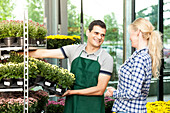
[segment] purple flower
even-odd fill
[[[48,99],[48,104],[45,106],[51,105],[49,104],[60,105],[64,106],[65,104],[65,99],[58,99],[58,101],[49,101]]]

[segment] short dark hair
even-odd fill
[[[104,22],[100,20],[95,20],[91,22],[88,28],[90,32],[91,32],[94,26],[97,25],[105,29],[106,29],[106,26]]]

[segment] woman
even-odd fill
[[[112,96],[116,99],[115,100],[112,110],[113,112],[128,113],[147,113],[146,106],[147,101],[146,101],[149,91],[150,84],[152,75],[155,77],[158,77],[161,63],[161,54],[162,46],[161,33],[157,31],[155,31],[153,25],[147,20],[143,18],[137,18],[129,27],[130,38],[132,46],[132,47],[136,48],[136,50],[124,63],[120,68],[119,73],[118,71],[119,77],[117,89],[116,91],[116,89],[112,87],[108,87],[105,96]]]

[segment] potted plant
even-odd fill
[[[5,34],[4,31],[5,33],[4,28],[4,21],[2,22],[0,22],[0,44],[2,42],[1,39],[3,39]]]
[[[3,40],[5,45],[8,46],[10,46],[14,43],[15,39],[15,35],[17,31],[17,27],[14,25],[16,24],[15,21],[11,20],[10,21],[6,20],[5,20],[1,22],[0,33],[1,31],[1,38],[3,39],[5,40]]]
[[[14,70],[12,71],[14,71],[13,75],[10,75],[10,77],[13,76],[13,78],[14,78],[17,85],[17,86],[22,87],[24,83],[24,70],[23,72],[24,68],[24,63],[16,63],[15,66]]]
[[[61,67],[59,68],[58,66],[50,64],[46,62],[35,58],[29,57],[29,78],[34,78],[36,83],[41,81],[42,83],[45,79],[47,81],[46,84],[47,86],[52,87],[49,83],[54,84],[53,90],[54,92],[58,92],[59,88],[63,91],[60,91],[63,93],[67,88],[70,89],[73,84],[75,80],[75,75],[67,70]],[[23,69],[20,69],[24,67],[23,59],[23,55],[18,54],[15,52],[11,52],[10,54],[10,58],[8,60],[9,62],[13,62],[11,66],[15,65],[14,69],[12,69],[17,71],[13,71],[10,73],[6,71],[4,72],[5,69],[1,68],[0,71],[0,78],[7,77],[3,75],[7,75],[13,78],[15,78],[18,76],[15,76],[18,74],[19,77],[20,74],[17,73],[23,73]],[[41,78],[41,80],[38,80],[37,77],[40,76]],[[6,68],[9,69],[11,68]],[[8,64],[7,62],[6,64]],[[22,72],[20,72],[21,70]]]
[[[24,60],[24,55],[21,55],[15,52],[16,51],[12,51],[9,53],[10,57],[8,59],[9,62],[18,63],[22,63]]]
[[[48,104],[46,105],[47,109],[46,108],[47,113],[56,113],[57,110],[57,113],[63,113],[64,112],[65,100],[64,98],[60,98],[62,99],[58,99],[57,101],[48,101]],[[111,109],[113,105],[114,101],[115,100],[110,97],[106,97],[104,98],[105,102],[105,113],[112,113]]]
[[[63,46],[74,44],[79,44],[81,42],[80,37],[80,36],[73,35],[73,36],[59,35],[50,35],[46,37],[47,39],[47,48],[50,49],[54,49],[59,48]]]
[[[19,86],[23,85],[23,75],[24,63],[17,63],[19,64],[15,63],[9,62],[5,64],[2,65],[4,66],[1,66],[0,71],[0,75],[1,75],[0,79],[3,79],[4,83],[4,86],[8,86],[8,87],[12,85],[14,82],[15,80],[18,86],[19,84]]]
[[[44,85],[48,87],[52,87],[50,86],[54,87],[54,84],[56,84],[56,80],[59,79],[57,78],[58,76],[57,77],[58,66],[57,65],[53,65],[49,64],[47,64],[47,62],[45,67],[49,70],[47,72],[46,70],[45,77]],[[57,79],[55,80],[53,79]]]
[[[0,95],[1,93],[0,102],[0,113],[23,113],[24,111],[23,107],[24,103],[23,92],[12,92],[12,94],[11,96],[11,92],[1,92]],[[48,102],[48,93],[42,90],[34,91],[30,90],[29,93],[28,104],[29,102],[28,109],[29,113],[40,113],[44,111],[45,111],[46,105]]]
[[[57,101],[48,101],[48,104],[46,106],[47,110],[46,108],[47,113],[56,113],[57,110],[57,113],[63,113],[64,112],[65,100],[66,99],[60,98],[62,99],[58,99]]]
[[[5,20],[1,22],[0,23],[0,43],[4,43],[7,46],[13,46],[12,44],[17,42],[20,45],[18,46],[23,46],[24,42],[23,35],[23,21],[15,20]],[[30,20],[29,19],[28,26],[28,33],[29,33],[28,35],[30,40],[29,41],[30,46],[38,46],[38,43],[42,44],[44,44],[43,47],[45,44],[45,37],[47,32],[47,28],[44,27],[44,25],[34,22]],[[38,42],[37,41],[38,39]]]
[[[3,65],[1,65],[0,72],[0,80],[4,79],[3,80],[4,84],[3,82],[4,86],[10,87],[13,83],[13,79],[14,77],[13,74],[14,76],[14,71],[13,71],[15,68],[15,64],[14,64],[10,62],[8,63],[7,63]]]
[[[6,86],[11,86],[12,83],[14,83],[14,80],[18,86],[22,86],[23,85],[24,71],[23,72],[24,68],[24,62],[20,63],[13,63],[9,62],[5,64],[1,64],[0,73],[0,80],[3,79],[5,87]],[[39,72],[37,65],[33,62],[29,61],[29,79],[31,79],[31,82],[34,82],[33,78],[35,79],[37,75]],[[33,83],[28,84],[31,85],[35,83]]]
[[[30,46],[37,46],[41,44],[45,44],[45,37],[47,33],[47,28],[43,26],[45,25],[41,24],[37,23],[39,22],[34,22],[31,20],[29,20],[28,25],[29,40],[29,41]]]
[[[28,65],[29,71],[29,86],[31,86],[35,84],[36,80],[36,78],[38,74],[40,71],[38,68],[36,63],[31,61],[29,61],[29,67]]]
[[[59,68],[57,65],[53,65],[37,59],[33,58],[29,58],[31,62],[36,62],[38,69],[40,73],[37,75],[41,75],[40,76],[45,78],[43,80],[44,84],[42,85],[49,87],[53,87],[48,89],[50,90],[54,93],[64,93],[66,89],[67,88],[71,88],[71,87],[73,84],[75,79],[75,75],[74,74],[69,72],[68,70],[63,68]],[[59,92],[60,91],[62,92]]]
[[[37,44],[40,46],[44,46],[42,45],[46,44],[46,37],[45,39],[47,32],[47,28],[42,24],[37,24],[37,35],[36,33],[37,37],[36,35],[37,39]]]
[[[66,69],[60,67],[60,68],[56,66],[52,67],[54,68],[54,74],[51,74],[50,78],[48,75],[46,78],[47,79],[52,80],[50,81],[55,82],[56,86],[51,91],[56,94],[61,96],[67,89],[71,89],[71,88],[73,85],[75,79],[75,75],[72,73],[71,73]]]
[[[23,47],[24,45],[24,38],[23,29],[24,31],[23,25],[23,21],[19,21],[19,19],[16,24],[16,26],[18,29],[16,34],[17,40],[17,44],[18,42],[19,46]]]
[[[44,77],[46,72],[48,71],[46,68],[45,64],[47,64],[45,62],[38,59],[37,59],[30,57],[29,56],[29,61],[34,62],[37,66],[37,70],[39,70],[36,74],[36,75],[35,79],[36,77],[35,84],[43,85],[43,80],[44,82],[45,77]]]

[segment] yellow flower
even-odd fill
[[[168,113],[170,110],[170,101],[166,102],[162,101],[158,101],[154,102],[149,102],[146,104],[147,112],[150,113]]]
[[[79,39],[82,37],[74,35],[73,36],[59,35],[50,35],[45,38],[50,39],[70,39],[75,41],[75,39],[73,38]]]

